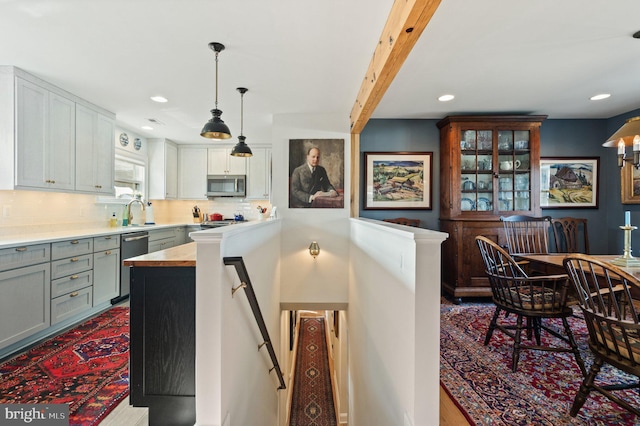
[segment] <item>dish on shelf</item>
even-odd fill
[[[479,197],[477,203],[477,210],[480,211],[486,211],[491,210],[491,201],[487,198],[483,197]]]
[[[465,211],[469,211],[474,209],[475,205],[473,201],[471,199],[467,198],[462,198],[461,203],[461,210]]]

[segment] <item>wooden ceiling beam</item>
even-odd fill
[[[379,102],[395,77],[439,5],[441,0],[395,0],[379,41],[376,47],[370,64],[365,76],[350,116],[352,134],[360,134]]]

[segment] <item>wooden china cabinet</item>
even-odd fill
[[[539,193],[540,127],[546,115],[497,115],[493,116],[448,116],[437,123],[440,133],[440,159],[441,163],[440,192],[440,230],[450,235],[442,247],[442,289],[458,302],[464,297],[492,296],[489,284],[484,272],[484,266],[475,242],[476,235],[483,235],[502,245],[506,244],[500,216],[521,215],[540,215]]]

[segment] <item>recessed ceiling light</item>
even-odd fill
[[[153,130],[153,127],[146,125],[145,126],[141,126],[142,129],[149,130]]]
[[[605,99],[610,97],[611,95],[607,93],[602,93],[604,94],[598,94],[591,97],[590,96],[590,100],[600,100]]]
[[[439,97],[438,100],[444,102],[452,100],[455,96],[450,94],[446,94]]]
[[[152,96],[150,99],[156,102],[160,103],[164,103],[168,102],[168,99],[162,96]]]

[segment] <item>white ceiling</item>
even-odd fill
[[[146,137],[167,137],[179,143],[203,143],[199,133],[215,103],[215,55],[207,46],[212,40],[227,45],[219,57],[219,107],[234,136],[240,135],[240,97],[236,87],[248,87],[244,100],[244,134],[249,145],[269,134],[273,117],[282,114],[344,114],[346,123],[393,2],[389,0],[105,0],[0,0],[0,65],[14,65],[117,114],[118,123]],[[548,114],[550,118],[608,118],[640,107],[640,41],[630,36],[640,29],[640,0],[482,0],[444,0],[372,117],[376,118],[441,118],[449,114],[506,113]],[[139,129],[151,118],[164,122],[151,131]],[[601,102],[588,101],[591,95],[606,92],[613,96]],[[152,102],[148,97],[160,94],[170,99],[165,105]],[[457,97],[446,104],[435,99],[446,92]]]

